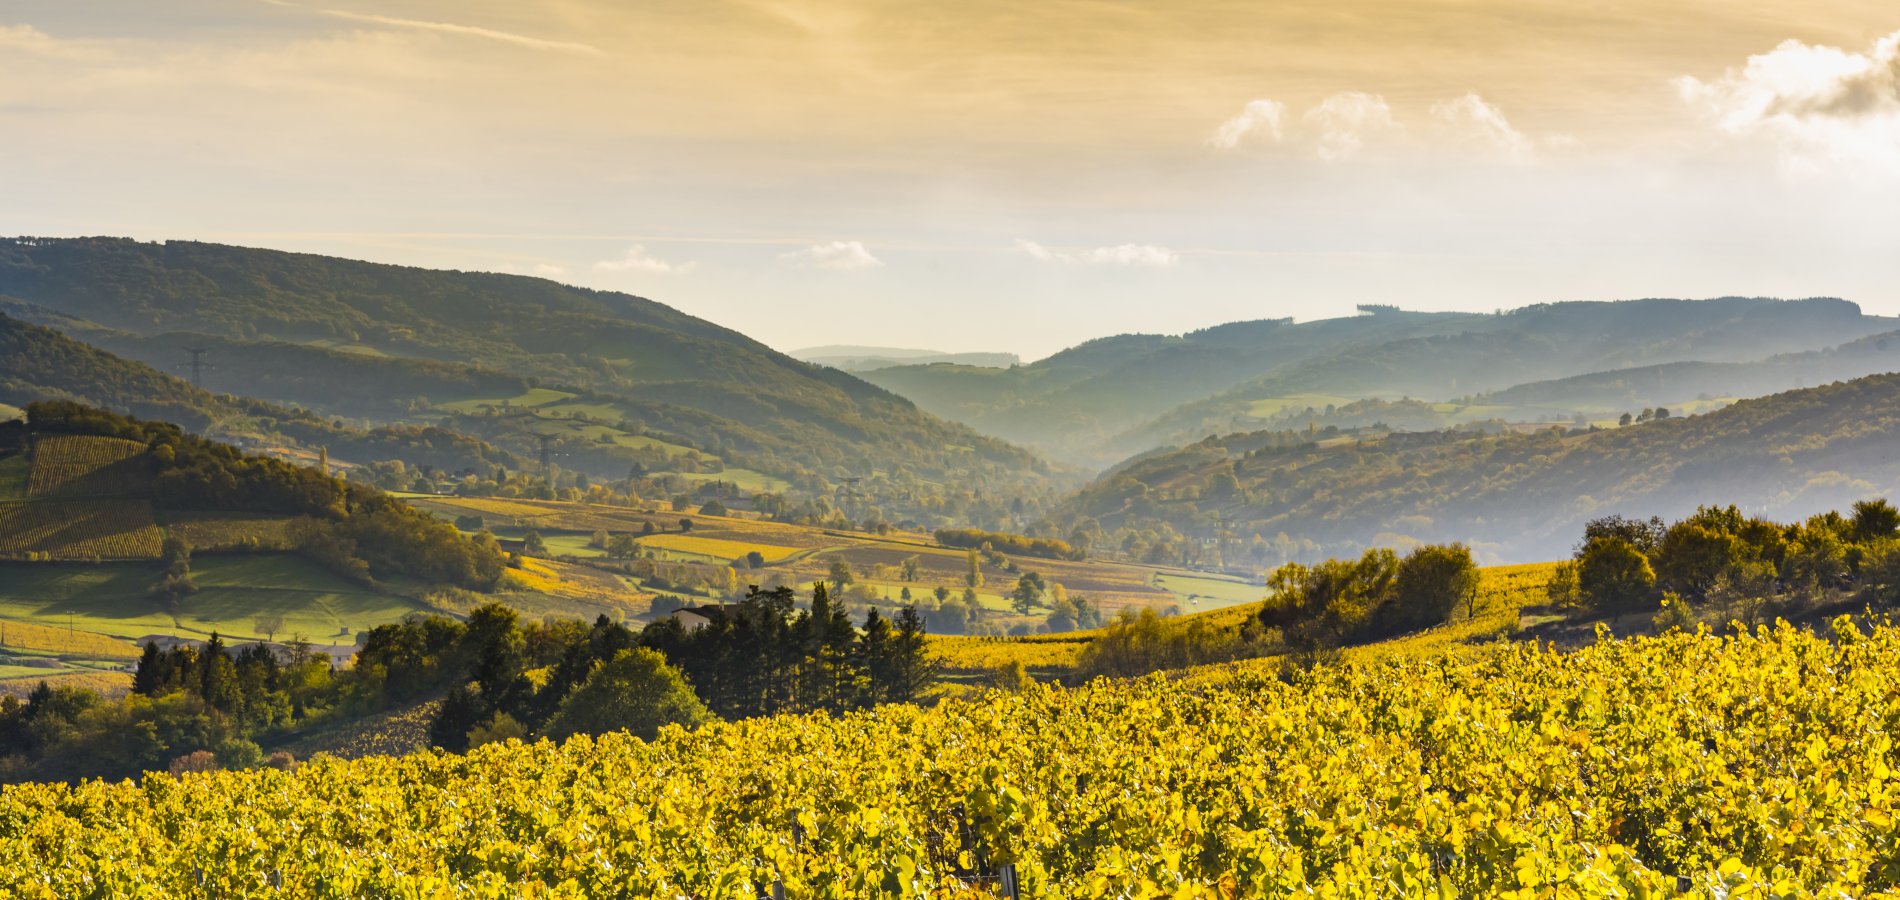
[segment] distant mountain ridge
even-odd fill
[[[1542,304],[1495,314],[1410,312],[1388,307],[1367,307],[1366,315],[1301,323],[1280,319],[1233,323],[1179,336],[1125,335],[1091,341],[1028,365],[1006,370],[943,366],[905,366],[863,373],[863,378],[917,401],[925,409],[1077,464],[1098,467],[1154,447],[1263,426],[1291,399],[1317,397],[1317,406],[1375,397],[1439,401],[1509,389],[1517,385],[1635,366],[1677,362],[1751,362],[1778,354],[1809,352],[1900,329],[1900,319],[1864,315],[1856,304],[1832,298],[1787,301],[1759,298],[1652,300]]]
[[[851,372],[862,372],[908,365],[928,365],[943,364],[1006,368],[1020,364],[1020,357],[1012,353],[990,352],[967,352],[953,353],[930,350],[842,345],[829,345],[792,351],[790,355],[803,361]]]
[[[1900,495],[1900,376],[1883,374],[1741,401],[1711,413],[1596,431],[1550,429],[1525,433],[1446,432],[1344,435],[1273,432],[1228,435],[1130,460],[1068,500],[1049,521],[1055,533],[1095,532],[1099,541],[1173,533],[1180,546],[1211,557],[1205,564],[1269,567],[1290,558],[1347,554],[1369,546],[1454,540],[1471,543],[1488,561],[1539,561],[1567,554],[1585,519],[1610,514],[1680,518],[1702,504],[1739,505],[1745,512],[1786,520],[1844,507],[1865,497]]]

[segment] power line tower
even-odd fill
[[[202,388],[202,373],[207,368],[216,368],[215,364],[208,364],[204,362],[204,357],[209,351],[208,349],[187,347],[183,350],[192,357],[189,364],[190,378],[192,386]]]

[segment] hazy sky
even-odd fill
[[[1566,299],[1725,295],[1846,296],[1877,312],[1900,313],[1900,7],[1890,0],[1599,0],[1312,0],[1305,2],[669,0],[378,0],[0,0],[0,233],[206,239],[436,267],[512,271],[643,294],[784,347],[846,342],[1043,354],[1090,337],[1129,331],[1175,332],[1234,319],[1338,315],[1365,301],[1432,309],[1484,309]]]

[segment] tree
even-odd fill
[[[1416,630],[1444,623],[1462,606],[1467,619],[1475,619],[1479,582],[1478,569],[1468,548],[1461,543],[1445,545],[1429,545],[1416,548],[1399,563],[1392,601],[1386,605],[1391,612],[1386,618],[1388,623],[1400,630]]]
[[[974,588],[983,585],[983,576],[981,570],[981,559],[979,550],[973,548],[968,551],[966,558],[967,565],[965,579],[967,587]]]
[[[901,561],[902,579],[906,582],[916,582],[920,572],[920,561],[918,556],[914,555],[905,558]]]
[[[845,559],[835,556],[830,563],[828,579],[834,589],[841,589],[855,581],[855,577],[851,567]]]
[[[727,516],[729,511],[726,506],[717,499],[713,499],[704,504],[700,510],[700,515],[715,516]]]
[[[1577,564],[1573,561],[1557,564],[1546,586],[1546,597],[1550,605],[1559,608],[1574,608],[1582,605],[1583,601],[1579,581]]]
[[[921,698],[941,675],[941,665],[928,653],[925,621],[914,606],[907,606],[898,615],[892,657],[895,661],[886,690],[886,698],[893,702],[912,702]]]
[[[690,532],[693,527],[692,519],[683,517],[677,521],[682,532]]]
[[[563,703],[544,731],[545,736],[558,740],[577,734],[599,734],[622,729],[644,740],[653,740],[664,726],[671,724],[693,727],[712,720],[712,714],[690,688],[681,672],[658,651],[642,647],[618,652],[612,659],[598,666]]]
[[[766,563],[765,557],[760,551],[752,550],[747,553],[745,557],[745,561],[748,567],[754,569],[763,568]]]
[[[1613,515],[1588,521],[1584,529],[1584,541],[1585,545],[1598,538],[1620,538],[1644,555],[1652,552],[1660,542],[1667,530],[1667,526],[1660,517],[1652,517],[1648,520],[1632,519],[1617,515]]]
[[[1692,520],[1685,520],[1669,528],[1654,551],[1654,566],[1658,582],[1681,595],[1696,600],[1703,598],[1718,576],[1731,567],[1741,555],[1742,549],[1738,541],[1731,535],[1714,530]]]
[[[450,691],[443,700],[436,717],[430,726],[429,739],[432,745],[453,752],[463,752],[468,748],[470,732],[486,720],[484,704],[467,686],[458,685]]]
[[[254,619],[253,626],[255,632],[266,636],[267,641],[274,642],[275,633],[283,628],[285,621],[283,615],[274,613],[260,616]]]
[[[459,530],[467,532],[478,532],[485,529],[485,521],[482,516],[475,514],[467,514],[456,517],[453,522],[454,526]]]
[[[1859,543],[1871,543],[1892,537],[1900,530],[1900,511],[1885,499],[1862,500],[1853,504],[1852,531],[1854,540]]]
[[[1633,417],[1630,413],[1626,412],[1619,417],[1619,426],[1628,426],[1632,424]]]
[[[542,537],[537,530],[529,529],[523,537],[523,554],[531,557],[544,558],[548,557],[548,549]]]
[[[1590,539],[1578,556],[1578,587],[1591,608],[1600,612],[1622,612],[1646,607],[1656,580],[1654,572],[1646,556],[1630,543],[1619,537],[1604,536]]]
[[[1028,572],[1020,576],[1016,585],[1010,595],[1013,608],[1021,615],[1028,615],[1039,604],[1046,590],[1046,585],[1040,575],[1034,572]]]
[[[1071,631],[1076,629],[1078,624],[1078,612],[1074,604],[1065,596],[1051,598],[1051,612],[1046,623],[1049,631],[1056,633]]]
[[[942,604],[950,599],[952,592],[947,586],[939,585],[934,589],[933,593],[939,605]]]

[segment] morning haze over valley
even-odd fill
[[[1900,14],[1882,3],[1120,2],[1022,4],[773,0],[692,3],[195,0],[167,5],[18,1],[0,14],[0,894],[28,897],[665,897],[669,898],[1874,897],[1900,892],[1900,691],[1900,140]]]

